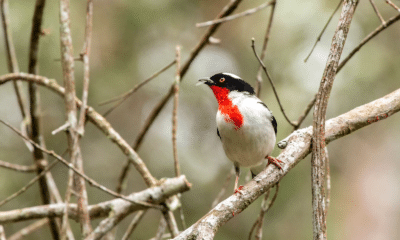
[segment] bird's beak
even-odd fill
[[[198,86],[202,84],[211,85],[214,83],[211,79],[206,77],[207,78],[203,78],[199,79],[197,84],[195,85]]]

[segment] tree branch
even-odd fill
[[[92,107],[88,106],[88,108],[86,112],[88,120],[90,121],[104,133],[106,137],[116,144],[128,158],[142,176],[145,182],[149,186],[153,186],[156,184],[156,180],[151,174],[143,161],[139,156],[119,134],[115,131],[107,120],[100,114],[95,111]],[[59,85],[55,80],[40,76],[31,74],[21,73],[16,74],[7,74],[0,77],[0,85],[13,80],[22,80],[30,82],[34,82],[38,84],[46,87],[55,92],[61,96],[64,96],[65,92],[64,88]],[[78,107],[80,107],[82,103],[77,97],[75,100]]]
[[[324,150],[326,145],[324,135],[325,137],[325,123],[327,106],[339,62],[349,30],[351,21],[358,3],[358,0],[344,0],[341,14],[338,25],[333,38],[330,51],[324,72],[322,78],[314,107],[313,126],[313,146],[311,162],[312,170],[312,197],[313,219],[313,240],[322,240],[326,239],[326,209],[325,188],[326,160],[327,154]]]
[[[241,191],[243,194],[234,194],[219,204],[194,224],[174,239],[212,239],[219,228],[232,218],[245,209],[259,197],[278,182],[295,166],[310,153],[313,128],[311,126],[296,131],[280,142],[280,145],[286,145],[286,147],[277,158],[281,160],[285,163],[281,171],[271,164],[251,181],[247,183]],[[397,112],[400,111],[400,89],[399,89],[381,98],[356,108],[335,118],[330,119],[326,123],[325,139],[327,143],[349,134],[357,130],[381,120],[383,120]]]
[[[148,207],[135,202],[150,202],[153,204],[158,204],[164,202],[169,197],[189,190],[191,186],[184,175],[177,178],[170,178],[166,179],[158,186],[148,188],[140,192],[130,194],[127,198],[131,201],[127,201],[119,198],[88,206],[90,217],[92,218],[107,217],[111,220],[116,220],[124,214],[123,217],[126,217],[130,213],[148,208]],[[65,208],[65,203],[54,204],[31,207],[8,211],[0,212],[0,224],[23,221],[48,217],[61,217]],[[78,208],[76,204],[69,204],[69,217],[75,220],[78,220]]]

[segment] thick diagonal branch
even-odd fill
[[[311,152],[311,141],[313,129],[312,126],[295,131],[279,144],[287,146],[277,158],[285,162],[282,170],[277,169],[275,166],[271,165],[264,170],[251,181],[245,185],[240,194],[235,194],[223,201],[214,208],[193,225],[180,234],[176,239],[212,239],[221,226],[248,207],[253,202],[264,193],[278,182],[294,167]],[[400,111],[400,89],[399,89],[381,98],[356,108],[335,118],[328,120],[326,124],[325,138],[327,143],[349,134],[361,128],[369,125],[378,121],[383,120],[397,112]]]

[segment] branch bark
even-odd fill
[[[125,217],[129,214],[136,211],[147,209],[147,207],[134,202],[150,202],[154,204],[158,204],[165,201],[169,197],[189,190],[191,186],[184,175],[177,178],[169,178],[164,180],[160,185],[135,193],[130,194],[127,198],[132,201],[128,201],[119,198],[88,206],[89,212],[91,218],[107,217],[112,221],[118,220],[118,217]],[[48,217],[61,217],[65,208],[65,203],[53,204],[26,208],[8,211],[0,212],[0,224],[23,221]],[[68,217],[78,221],[78,208],[76,204],[69,204],[69,212]]]
[[[233,195],[220,203],[198,221],[174,239],[212,239],[220,227],[246,208],[259,197],[279,181],[295,166],[310,153],[313,128],[311,126],[298,130],[294,132],[279,143],[286,147],[277,158],[281,160],[285,163],[282,170],[277,169],[274,165],[270,165],[251,181],[245,185],[241,191],[242,194]],[[397,112],[400,111],[400,89],[399,89],[381,98],[356,108],[335,118],[330,119],[326,123],[325,139],[327,144],[332,141],[349,134],[361,128],[369,125],[378,121],[383,120]]]
[[[337,28],[333,37],[330,51],[317,96],[314,108],[313,127],[313,144],[311,165],[312,167],[312,197],[313,219],[313,240],[322,240],[326,239],[326,203],[324,186],[325,188],[326,161],[327,155],[325,151],[326,144],[325,141],[325,123],[327,106],[330,94],[336,74],[339,62],[349,30],[351,21],[358,3],[358,0],[345,0],[343,3],[343,7]]]

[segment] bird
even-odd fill
[[[229,160],[233,162],[236,177],[234,188],[234,193],[240,192],[244,186],[238,186],[241,167],[249,167],[253,178],[266,167],[266,165],[271,163],[282,169],[282,161],[270,156],[274,148],[276,142],[277,126],[277,122],[272,113],[268,108],[256,95],[252,86],[235,74],[229,73],[218,73],[212,76],[199,79],[197,85],[207,85],[213,92],[218,104],[218,110],[216,116],[217,134],[221,141],[225,153]]]

